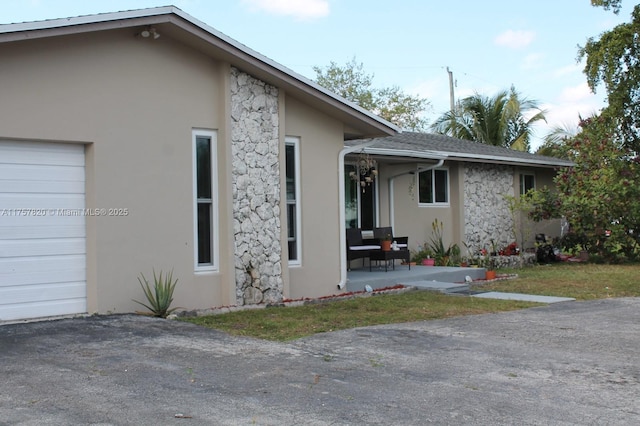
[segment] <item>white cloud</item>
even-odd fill
[[[545,115],[547,122],[539,122],[535,124],[536,136],[532,142],[532,151],[535,151],[542,143],[542,138],[557,127],[568,129],[577,129],[578,123],[580,117],[588,117],[599,111],[603,106],[601,99],[589,91],[588,86],[586,84],[564,89],[561,93],[556,103],[549,103],[541,104],[540,108],[546,111]]]
[[[329,15],[329,4],[328,0],[242,0],[242,3],[248,7],[252,11],[264,11],[268,13],[276,15],[291,16],[300,20],[305,20],[325,17]]]
[[[561,77],[574,74],[579,74],[581,73],[584,66],[583,64],[576,63],[574,64],[569,65],[556,69],[553,73],[555,77]]]
[[[494,43],[500,46],[503,46],[514,49],[518,49],[523,48],[527,46],[533,41],[535,37],[535,33],[531,31],[526,31],[520,30],[516,31],[512,30],[507,30],[507,31],[499,35],[494,39]]]
[[[583,102],[594,97],[593,93],[586,82],[584,82],[576,86],[564,88],[560,93],[559,98],[560,103],[572,103]]]
[[[420,82],[416,85],[408,88],[405,91],[412,94],[415,93],[419,96],[431,100],[431,99],[441,97],[445,95],[445,91],[449,88],[444,88],[441,79],[432,79],[430,80],[424,80]]]
[[[522,68],[526,70],[530,70],[538,68],[540,68],[544,57],[544,55],[540,53],[534,53],[527,55],[524,59],[522,64]]]

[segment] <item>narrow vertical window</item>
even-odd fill
[[[355,228],[359,228],[359,197],[358,199],[359,191],[359,186],[357,181],[351,178],[350,174],[351,172],[355,173],[356,171],[355,165],[351,164],[345,164],[344,180],[345,192],[345,229]]]
[[[287,137],[285,141],[285,157],[286,191],[288,252],[290,265],[297,265],[301,263],[300,249],[301,245],[300,234],[300,189],[299,166],[299,138]]]
[[[216,208],[215,163],[215,133],[207,131],[193,131],[194,153],[194,210],[195,264],[196,270],[213,270],[217,264],[216,259],[215,241],[214,237],[216,233]]]
[[[520,174],[520,193],[521,195],[525,195],[529,190],[535,189],[535,176],[530,174]]]

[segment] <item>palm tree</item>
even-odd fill
[[[561,126],[554,127],[544,138],[543,144],[536,150],[535,154],[563,158],[567,158],[566,148],[565,146],[567,141],[575,137],[578,133],[580,129],[566,123]],[[582,117],[580,117],[580,121],[583,121]]]
[[[533,123],[540,120],[546,121],[543,110],[538,107],[536,102],[525,98],[521,99],[513,86],[510,91],[502,91],[492,98],[481,95],[477,93],[458,102],[454,110],[446,113],[436,120],[432,127],[435,132],[462,139],[475,141],[492,145],[506,147],[523,151],[530,151],[530,140],[533,133]]]

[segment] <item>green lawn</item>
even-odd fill
[[[474,298],[463,296],[449,296],[429,291],[410,291],[399,294],[382,294],[373,296],[294,307],[277,307],[184,319],[190,322],[225,331],[232,334],[279,341],[290,340],[317,333],[370,325],[417,321],[520,309],[539,305],[534,303]],[[519,278],[474,287],[478,289],[556,296],[573,297],[579,300],[585,300],[610,297],[640,296],[640,265],[614,265],[568,264],[564,263],[550,266],[538,266],[519,270],[499,271],[519,274]]]
[[[542,295],[571,297],[581,300],[588,300],[612,297],[621,297],[640,296],[640,265],[610,265],[571,263],[548,265],[500,272],[518,273],[519,278],[514,280],[502,281],[475,287],[479,289]]]

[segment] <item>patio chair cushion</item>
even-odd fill
[[[378,245],[362,245],[360,246],[349,246],[349,250],[357,251],[368,250],[380,250],[382,246]]]

